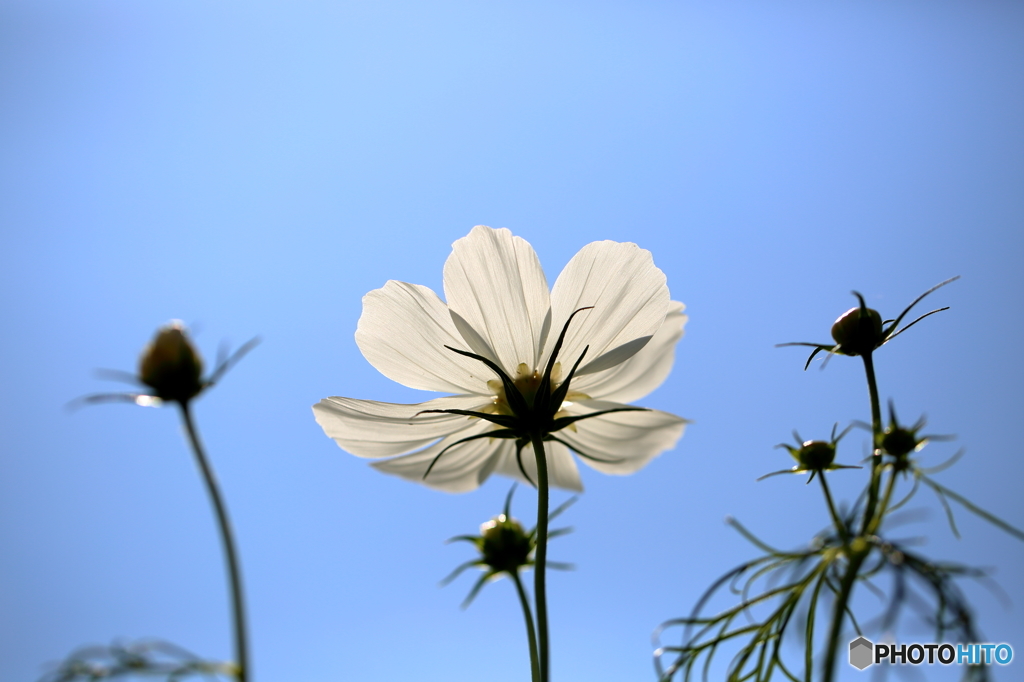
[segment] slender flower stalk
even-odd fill
[[[236,678],[239,682],[247,682],[249,667],[248,638],[246,624],[246,613],[239,560],[229,517],[213,471],[206,456],[193,420],[188,402],[179,403],[182,417],[197,464],[200,470],[215,513],[227,566],[231,597],[231,603],[237,671]]]
[[[863,534],[867,537],[873,535],[877,532],[882,521],[890,510],[889,506],[897,479],[896,471],[891,471],[876,516],[871,525],[867,528]]]
[[[862,532],[867,530],[872,524],[875,514],[882,470],[882,459],[878,446],[882,432],[882,424],[880,404],[872,354],[869,350],[862,356],[869,393],[870,406],[872,418],[872,439],[873,447],[870,485],[862,523]]]
[[[532,439],[537,465],[538,480],[537,545],[535,562],[534,589],[538,626],[539,650],[539,669],[541,682],[548,682],[550,675],[550,657],[546,594],[546,563],[548,532],[548,474],[542,434],[534,432]]]
[[[862,538],[875,532],[880,524],[892,490],[893,475],[881,508],[877,506],[880,483],[884,470],[881,454],[876,445],[873,450],[871,460],[871,476],[868,486],[868,498],[858,540],[851,544],[844,536],[847,558],[847,563],[834,604],[826,648],[826,658],[824,670],[824,682],[832,682],[835,674],[842,630],[854,586],[862,566],[870,551],[870,547]],[[882,431],[881,412],[872,354],[870,350],[862,355],[868,387],[872,420],[872,443],[880,443]]]
[[[833,607],[826,649],[826,658],[824,666],[824,682],[831,682],[834,678],[838,657],[843,622],[847,615],[848,604],[861,567],[870,552],[870,545],[858,539],[851,545],[847,545],[848,559]]]
[[[540,672],[540,667],[535,627],[530,606],[529,600],[525,592],[522,581],[517,572],[511,574],[524,615],[524,620],[527,632],[529,650],[531,666],[531,680],[537,682],[541,679]]]
[[[841,520],[836,510],[830,490],[826,481],[825,473],[822,471],[819,478],[831,517],[838,533],[845,545],[849,540],[849,534],[845,524]]]
[[[880,525],[893,488],[895,474],[892,474],[882,506],[878,507],[878,495],[884,471],[882,454],[878,446],[881,440],[883,430],[879,397],[871,349],[861,353],[869,392],[870,409],[872,417],[872,439],[871,476],[868,486],[868,498],[857,543],[851,544],[844,538],[848,562],[834,603],[827,644],[824,674],[824,682],[831,682],[835,673],[842,629],[855,582],[862,566],[870,551],[870,546],[862,539],[874,534]]]

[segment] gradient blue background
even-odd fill
[[[800,547],[827,521],[819,490],[794,477],[754,478],[790,464],[777,445],[796,427],[808,439],[870,414],[859,362],[842,357],[803,373],[804,351],[772,347],[781,341],[827,341],[830,323],[854,303],[853,288],[890,318],[929,286],[957,273],[963,277],[925,303],[952,306],[885,348],[877,357],[882,400],[893,397],[908,423],[926,412],[931,433],[957,433],[958,442],[929,445],[924,462],[937,463],[964,446],[965,458],[937,478],[1021,528],[1024,238],[1024,7],[1014,2],[483,2],[405,3],[69,2],[0,1],[0,510],[0,680],[30,681],[79,644],[162,636],[211,657],[231,656],[226,585],[211,511],[173,411],[109,405],[68,413],[75,396],[119,388],[93,377],[95,367],[134,370],[139,350],[166,319],[185,319],[211,363],[220,342],[265,341],[195,407],[237,529],[250,607],[256,680],[526,680],[528,667],[521,617],[509,582],[490,584],[467,612],[458,610],[472,578],[438,590],[437,581],[472,554],[467,546],[441,544],[499,512],[509,482],[496,478],[474,493],[454,497],[380,474],[336,447],[315,424],[309,406],[329,394],[411,403],[429,396],[390,383],[364,360],[352,340],[363,294],[392,278],[439,288],[450,243],[479,223],[508,227],[534,245],[551,281],[580,246],[600,238],[635,242],[650,250],[691,317],[672,375],[645,403],[695,420],[678,446],[632,477],[616,479],[584,469],[585,494],[563,518],[577,532],[552,544],[551,556],[579,568],[550,578],[555,680],[653,680],[650,634],[661,621],[686,614],[709,583],[756,551],[721,521],[730,513],[778,547]],[[927,537],[926,554],[989,568],[1005,598],[976,583],[964,584],[988,640],[1010,642],[1024,658],[1024,544],[958,509],[962,540],[953,539],[936,499],[926,490],[893,538]],[[853,499],[864,472],[842,472],[831,477],[838,499]],[[857,463],[869,438],[855,430],[840,447],[839,461]],[[931,631],[910,618],[895,633],[901,641],[931,640]],[[513,511],[532,525],[535,494],[521,488]],[[956,679],[950,671],[924,670],[915,679]],[[994,679],[1019,680],[1022,659]],[[842,680],[870,679],[844,666]],[[881,606],[862,589],[866,613]]]

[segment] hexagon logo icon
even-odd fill
[[[863,670],[873,664],[873,643],[863,637],[859,637],[850,643],[849,660],[850,664],[859,670]]]

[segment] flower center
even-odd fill
[[[517,367],[516,374],[512,382],[530,407],[534,406],[538,390],[542,384],[543,374],[539,369],[532,369],[525,363],[520,363]],[[488,387],[494,395],[492,399],[492,404],[481,410],[486,413],[516,416],[507,399],[502,381],[497,379],[487,380]],[[567,412],[563,411],[562,407],[571,405],[573,400],[585,399],[590,398],[586,394],[570,390],[555,411],[557,417],[567,416]],[[555,362],[552,368],[550,380],[550,393],[554,394],[560,385],[562,377],[561,362]]]

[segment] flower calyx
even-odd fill
[[[259,343],[259,338],[252,339],[228,357],[223,357],[210,375],[202,378],[203,363],[202,358],[189,337],[188,330],[180,320],[173,320],[158,330],[152,341],[147,345],[140,356],[138,375],[117,371],[112,373],[118,378],[141,385],[149,390],[137,393],[114,393],[90,395],[80,399],[87,403],[110,402],[130,402],[143,406],[158,406],[165,402],[175,402],[186,408],[190,401],[215,384],[233,364]]]
[[[489,412],[455,409],[438,409],[424,410],[416,414],[447,413],[479,418],[495,424],[498,428],[457,440],[440,451],[430,463],[423,476],[424,481],[441,457],[454,447],[466,442],[483,438],[515,439],[517,462],[520,472],[527,481],[535,485],[527,473],[521,458],[523,448],[535,439],[562,443],[583,457],[606,462],[583,452],[553,434],[582,420],[616,412],[631,411],[647,411],[647,408],[628,406],[596,411],[582,415],[567,415],[561,408],[569,393],[571,381],[590,347],[585,347],[564,379],[558,382],[561,371],[558,355],[570,324],[578,313],[593,308],[589,306],[575,310],[565,323],[542,373],[521,365],[516,378],[512,379],[496,362],[483,356],[448,346],[448,350],[482,362],[498,376],[500,383],[495,409]]]
[[[847,311],[836,320],[831,329],[834,344],[824,344],[805,342],[782,343],[777,346],[808,346],[814,349],[806,361],[804,369],[806,370],[815,356],[820,352],[825,351],[831,355],[836,354],[851,356],[867,356],[880,347],[928,316],[948,309],[948,306],[933,310],[919,317],[902,328],[896,329],[913,307],[928,295],[943,286],[958,279],[958,275],[936,285],[919,296],[893,320],[883,320],[878,311],[867,307],[862,295],[856,291],[851,292],[858,299],[859,305]]]
[[[810,473],[807,483],[811,482],[815,475],[828,470],[862,468],[858,466],[834,464],[837,443],[849,432],[853,425],[849,426],[836,436],[837,423],[833,427],[829,441],[817,440],[803,440],[796,431],[792,432],[797,443],[796,447],[783,443],[776,446],[787,450],[797,463],[794,467],[769,473],[760,477],[759,481],[778,474],[795,473]]]
[[[451,582],[468,568],[477,567],[484,571],[463,603],[462,608],[468,607],[487,581],[506,574],[517,581],[519,571],[534,564],[533,554],[537,546],[536,527],[527,532],[510,513],[510,505],[516,487],[514,483],[506,498],[503,512],[480,526],[480,536],[467,535],[450,538],[448,542],[464,541],[474,544],[481,556],[463,563],[441,582],[442,586]],[[566,510],[578,498],[572,497],[549,514],[548,519],[552,520]],[[548,535],[549,539],[572,532],[571,527],[551,530]],[[547,562],[548,567],[564,570],[571,570],[571,564]]]

